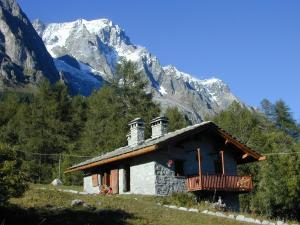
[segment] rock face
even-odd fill
[[[45,77],[52,82],[59,80],[59,75],[51,57],[47,51],[41,39],[26,16],[19,7],[15,0],[0,0],[0,91],[7,87],[18,87],[36,83],[43,77]]]
[[[222,81],[218,79],[198,80],[188,74],[179,71],[173,66],[162,66],[156,56],[150,53],[146,48],[132,44],[129,38],[119,26],[114,24],[109,19],[103,19],[88,21],[82,19],[71,22],[63,23],[53,23],[45,25],[40,21],[35,21],[33,25],[43,40],[50,54],[54,57],[57,68],[67,74],[67,79],[74,91],[86,95],[90,94],[93,89],[101,87],[104,81],[114,76],[116,64],[122,57],[137,64],[140,71],[142,71],[149,83],[148,91],[152,91],[155,100],[160,103],[163,109],[176,106],[194,122],[199,122],[207,115],[213,115],[226,107],[234,101],[239,101],[230,91],[228,86]]]

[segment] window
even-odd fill
[[[174,165],[175,163],[174,167],[175,165],[175,176],[184,176],[184,172],[183,163],[185,163],[181,160],[175,160]]]

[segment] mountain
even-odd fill
[[[59,80],[59,75],[52,58],[47,51],[42,40],[39,36],[26,16],[19,7],[15,0],[0,0],[0,90],[9,89],[23,88],[31,84],[35,84],[43,77],[45,77],[52,82]]]
[[[142,71],[149,83],[148,91],[153,93],[154,100],[160,103],[163,109],[174,106],[177,107],[194,122],[199,122],[207,115],[213,115],[225,108],[234,101],[239,101],[224,82],[215,78],[204,80],[199,80],[188,74],[179,71],[173,66],[162,66],[156,56],[151,53],[144,47],[132,44],[130,39],[120,27],[107,19],[102,19],[89,21],[80,19],[72,22],[43,24],[40,20],[33,21],[33,25],[37,32],[42,38],[48,51],[54,59],[57,69],[62,72],[73,92],[88,95],[92,92],[93,89],[101,87],[105,81],[114,76],[116,64],[122,57],[137,64],[140,71]]]

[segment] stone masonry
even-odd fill
[[[174,172],[172,169],[165,166],[160,163],[157,162],[155,165],[155,171],[156,177],[155,184],[156,194],[159,195],[169,195],[173,193],[174,192],[186,192],[186,181],[185,177],[176,177]]]

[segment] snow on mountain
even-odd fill
[[[144,47],[132,44],[129,38],[121,28],[108,19],[88,20],[80,19],[72,22],[43,24],[41,21],[36,20],[33,24],[38,33],[42,38],[49,53],[56,59],[55,62],[57,69],[62,72],[75,92],[87,95],[94,89],[102,86],[104,81],[114,76],[116,63],[123,57],[136,63],[138,67],[149,81],[149,86],[147,91],[152,91],[154,100],[160,103],[161,107],[165,109],[169,107],[177,107],[194,122],[199,122],[207,115],[213,115],[226,107],[234,101],[239,101],[230,91],[229,87],[221,80],[214,78],[203,80],[198,79],[191,75],[180,71],[171,65],[163,67],[160,63],[157,57],[152,54]]]
[[[100,76],[96,76],[93,72],[94,70],[88,66],[84,64],[80,63],[80,68],[76,68],[71,66],[62,60],[56,59],[54,59],[55,67],[59,70],[66,81],[72,93],[78,93],[78,92],[85,96],[87,96],[91,94],[93,90],[97,90],[98,89],[102,86],[104,82],[102,78]]]

